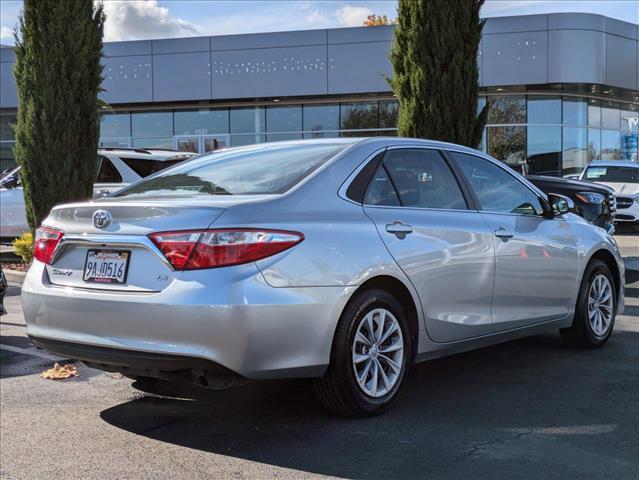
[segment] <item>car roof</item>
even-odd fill
[[[188,152],[184,152],[172,150],[158,149],[126,148],[99,147],[98,153],[104,155],[111,155],[119,157],[133,158],[137,159],[158,161],[177,160],[182,160],[194,157],[199,154]]]
[[[597,160],[589,163],[587,167],[595,167],[599,166],[604,167],[626,167],[635,168],[639,169],[639,163],[627,160]]]

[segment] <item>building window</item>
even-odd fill
[[[377,102],[364,102],[360,103],[341,104],[341,129],[345,130],[362,129],[377,129],[379,124],[378,121],[378,106]]]
[[[588,126],[593,127],[601,127],[601,108],[599,100],[594,100],[590,99],[588,106]]]
[[[169,137],[157,137],[137,138],[133,138],[132,143],[133,148],[145,148],[168,149],[173,149],[173,136]]]
[[[258,143],[262,143],[266,141],[265,135],[255,134],[239,134],[231,135],[231,146],[237,146],[250,145]]]
[[[587,156],[588,162],[595,160],[599,160],[601,157],[601,130],[594,128],[588,128],[588,147]]]
[[[397,128],[398,103],[394,100],[388,101],[379,101],[379,128]]]
[[[131,117],[129,113],[102,113],[100,120],[100,137],[110,138],[115,137],[131,137]]]
[[[526,123],[526,100],[524,96],[495,96],[489,98],[488,124],[521,124]]]
[[[635,132],[639,132],[639,112],[635,111],[627,110],[621,110],[621,127],[622,131]]]
[[[617,130],[621,128],[620,119],[620,109],[617,107],[612,105],[608,105],[601,108],[601,124],[602,128],[607,129],[613,129]]]
[[[526,127],[520,126],[506,126],[502,127],[489,127],[487,132],[488,146],[488,154],[499,160],[503,161],[520,173],[525,173],[526,167]]]
[[[561,119],[562,104],[560,97],[529,97],[527,104],[527,124],[561,124]]]
[[[248,108],[232,108],[230,111],[230,133],[248,133],[265,132],[265,111],[263,107],[250,107]]]
[[[183,111],[175,111],[174,117],[175,127],[174,135],[196,135],[219,134],[225,134],[229,133],[229,114],[228,109],[201,109],[203,110]]]
[[[173,137],[173,112],[169,111],[167,112],[158,112],[136,113],[132,113],[132,137]]]
[[[583,170],[587,163],[587,129],[574,127],[564,127],[563,132],[563,141],[562,170],[563,176],[578,174]]]
[[[601,160],[622,160],[622,155],[620,142],[621,136],[619,131],[609,130],[602,130],[601,141]]]
[[[539,126],[529,126],[527,132],[527,158],[528,174],[561,176],[562,172],[561,163],[561,154],[562,146],[561,127]]]
[[[268,132],[301,132],[302,128],[302,106],[275,106],[273,107],[268,107],[266,111],[266,126]],[[301,133],[300,135],[295,138],[301,138]]]
[[[585,99],[580,98],[564,97],[563,100],[563,125],[587,126],[588,122],[588,105]]]
[[[321,133],[328,130],[335,132],[339,130],[339,105],[335,104],[333,105],[305,105],[303,108],[303,128],[305,132],[305,138],[311,138],[329,136],[335,136],[339,134],[335,133],[331,134]]]
[[[15,136],[14,131],[12,125],[16,124],[17,118],[15,115],[0,115],[0,141],[11,141],[15,140]]]

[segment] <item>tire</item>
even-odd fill
[[[397,299],[388,291],[381,289],[370,289],[357,294],[347,306],[341,316],[337,326],[333,342],[330,364],[324,377],[314,381],[315,392],[325,407],[338,415],[350,417],[365,417],[380,414],[391,406],[397,399],[408,374],[409,368],[413,358],[412,351],[413,345],[406,313]],[[359,382],[356,377],[356,370],[363,381]],[[378,381],[374,384],[373,376],[376,372]],[[384,339],[384,333],[394,332]],[[401,342],[403,346],[401,351],[397,349]],[[367,327],[373,324],[373,332]],[[360,361],[364,356],[369,359]],[[401,358],[401,365],[397,364]]]
[[[609,268],[604,262],[594,259],[587,266],[583,276],[577,300],[572,327],[559,330],[564,344],[574,348],[599,348],[607,342],[613,330],[616,313],[617,297],[614,280]],[[593,319],[594,325],[590,318],[593,311],[597,309],[597,302],[590,303],[591,309],[589,311],[589,297],[592,293],[596,297],[597,287],[592,284],[598,282],[604,283],[602,277],[606,278],[610,292],[610,301],[600,302],[606,305],[599,308],[599,318],[602,323],[598,324],[596,312]],[[606,312],[610,309],[610,317],[606,323]]]

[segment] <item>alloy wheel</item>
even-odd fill
[[[588,317],[590,325],[594,334],[599,337],[605,336],[611,324],[613,316],[613,294],[612,287],[608,278],[602,274],[598,274],[591,283],[588,295]]]
[[[368,396],[377,398],[385,395],[390,392],[402,375],[404,341],[400,324],[391,312],[383,308],[378,308],[369,312],[360,322],[357,328],[352,347],[352,363],[356,381],[363,392]]]

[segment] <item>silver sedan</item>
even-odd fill
[[[568,346],[595,348],[607,342],[624,299],[624,266],[614,239],[572,213],[569,198],[544,194],[505,165],[477,151],[452,144],[396,138],[297,140],[237,148],[198,157],[137,183],[106,199],[55,207],[36,234],[35,259],[21,291],[29,335],[36,345],[106,371],[118,371],[133,378],[156,377],[217,388],[252,379],[314,377],[318,396],[328,408],[341,414],[360,417],[381,412],[395,401],[413,363],[558,328]]]

